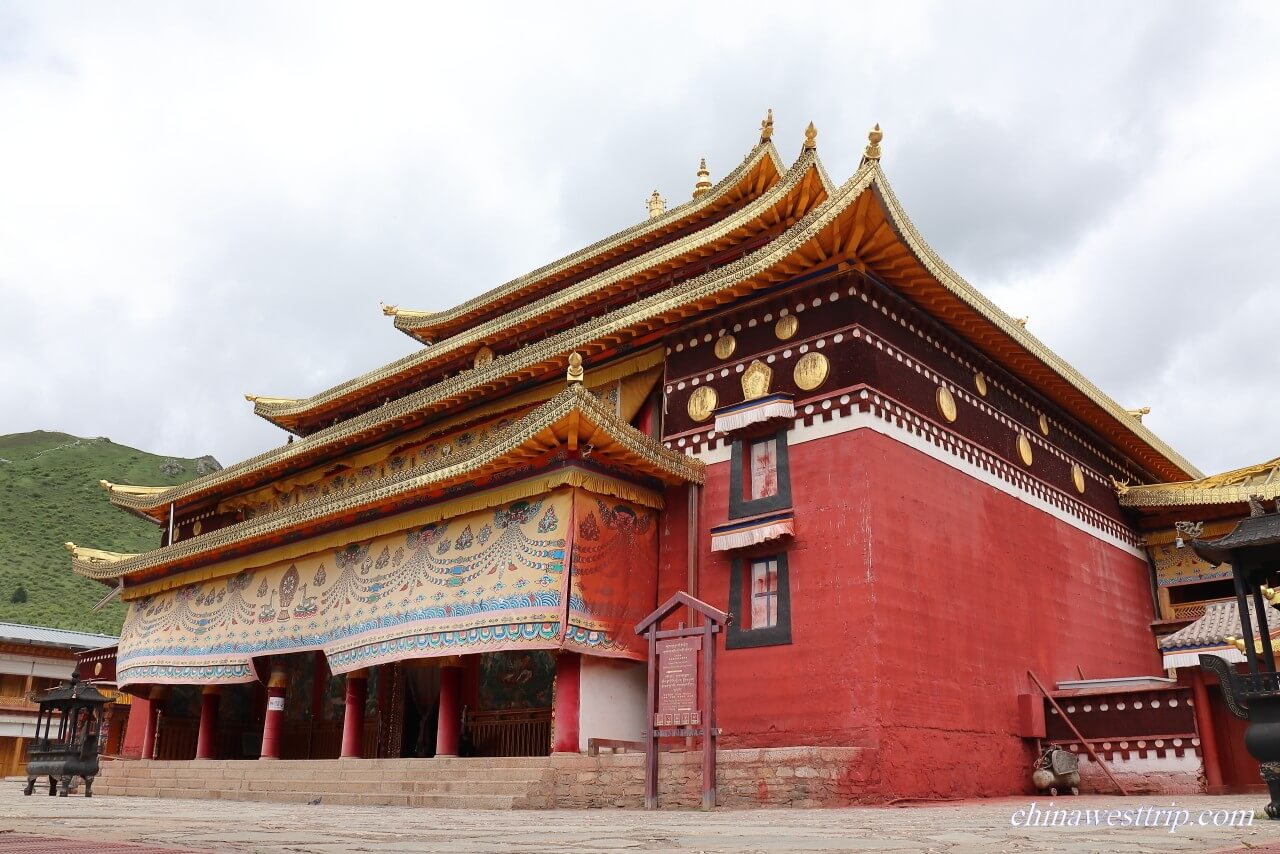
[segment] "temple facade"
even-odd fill
[[[1202,474],[940,260],[911,225],[881,169],[880,128],[873,129],[856,174],[837,185],[822,167],[812,124],[790,164],[774,145],[771,115],[744,161],[714,185],[702,164],[692,199],[669,210],[656,192],[641,223],[444,312],[383,308],[422,348],[382,368],[304,399],[250,397],[255,413],[293,434],[285,445],[175,488],[104,483],[113,504],[157,524],[158,547],[144,554],[114,554],[70,544],[75,571],[118,587],[128,609],[114,672],[145,718],[142,756],[169,759],[497,756],[577,753],[605,741],[638,742],[645,727],[645,654],[633,627],[659,603],[681,590],[733,615],[716,660],[722,747],[827,751],[838,784],[822,802],[1025,792],[1036,745],[1020,697],[1065,680],[1163,672],[1150,624],[1158,613],[1144,536],[1113,487],[1184,481]]]

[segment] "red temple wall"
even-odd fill
[[[1087,677],[1160,673],[1160,662],[1147,626],[1152,612],[1146,561],[872,428],[862,429],[789,446],[797,536],[785,549],[789,563],[792,644],[724,651],[717,657],[719,721],[725,747],[812,745],[862,746],[876,749],[878,769],[867,782],[867,795],[933,797],[1021,792],[1028,788],[1030,749],[1017,734],[1017,694],[1033,690],[1025,674],[1030,668],[1047,684],[1078,677],[1077,665]],[[702,502],[699,596],[720,608],[728,607],[730,558],[709,552],[708,528],[727,520],[729,463],[710,465]],[[685,495],[671,494],[663,531],[659,600],[685,586]]]

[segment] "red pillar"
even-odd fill
[[[458,755],[460,736],[460,723],[461,709],[460,702],[462,669],[456,661],[440,666],[440,690],[436,752],[436,757],[453,757]]]
[[[148,760],[154,758],[155,745],[160,707],[159,689],[154,689],[147,703],[146,716],[146,723],[144,731],[141,752],[141,759]]]
[[[216,743],[217,723],[220,701],[220,686],[205,686],[202,693],[202,702],[195,759],[216,759],[217,747]]]
[[[560,652],[556,657],[553,721],[554,729],[552,750],[558,753],[578,753],[580,748],[580,706],[581,654],[570,652]]]
[[[1204,673],[1199,667],[1192,667],[1191,674],[1196,724],[1199,736],[1208,792],[1216,794],[1223,792],[1223,783],[1221,767]]]
[[[362,669],[348,673],[346,679],[345,702],[341,758],[361,758],[364,726],[364,716],[367,691],[368,672]]]
[[[274,760],[280,758],[280,732],[284,717],[285,699],[287,684],[287,675],[282,665],[274,665],[267,689],[267,707],[265,715],[260,760]]]

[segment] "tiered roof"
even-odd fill
[[[840,187],[832,189],[816,153],[816,131],[811,125],[798,160],[781,175],[769,131],[738,170],[698,199],[440,315],[415,317],[397,310],[397,324],[438,338],[430,347],[304,401],[256,400],[255,411],[281,424],[299,426],[335,412],[356,412],[289,444],[193,481],[150,493],[112,489],[112,502],[161,521],[171,502],[190,507],[257,488],[287,474],[369,446],[408,428],[562,376],[571,353],[579,352],[592,366],[659,344],[669,329],[699,314],[804,275],[810,281],[854,268],[890,284],[999,364],[1088,425],[1121,450],[1154,479],[1181,480],[1201,473],[939,259],[910,224],[879,165],[879,129],[874,130],[858,171]],[[438,376],[442,367],[515,338],[525,343],[450,376]],[[205,538],[238,536],[238,525],[180,543],[175,549],[200,549]],[[588,317],[556,331],[555,322]],[[565,282],[584,270],[591,274]]]
[[[1169,508],[1214,505],[1246,504],[1252,496],[1267,500],[1280,498],[1280,457],[1266,462],[1192,480],[1139,486],[1117,485],[1120,504],[1127,507],[1140,508]]]

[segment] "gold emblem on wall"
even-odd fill
[[[957,406],[953,394],[946,388],[941,386],[937,388],[936,397],[936,401],[939,412],[947,422],[952,422],[956,421],[958,414]]]
[[[710,417],[717,405],[717,394],[713,388],[706,386],[702,386],[694,391],[688,399],[687,408],[688,415],[692,420],[700,422],[706,420]]]
[[[974,383],[977,390],[983,397],[987,396],[988,390],[987,381],[984,374],[980,372],[977,372],[974,377]]]
[[[824,383],[829,373],[829,360],[822,354],[815,352],[810,352],[801,357],[794,366],[793,377],[796,385],[801,389],[807,391],[816,389]]]
[[[1050,431],[1049,423],[1046,415],[1040,413],[1039,420],[1039,428],[1043,435],[1048,436]]]
[[[203,528],[202,523],[199,519],[193,524],[192,531],[193,536],[201,534]]]
[[[775,326],[775,335],[780,340],[787,340],[795,336],[798,330],[798,318],[794,315],[787,315],[779,319]]]
[[[1019,433],[1017,441],[1017,448],[1018,454],[1021,460],[1025,465],[1030,466],[1033,461],[1032,446],[1026,434]]]
[[[727,359],[732,355],[736,347],[736,340],[732,334],[727,334],[717,339],[714,348],[715,355],[721,359]]]
[[[483,367],[494,361],[495,355],[492,349],[487,346],[481,346],[476,352],[473,361],[473,367],[478,369]]]
[[[1078,464],[1073,464],[1071,470],[1072,482],[1078,492],[1082,494],[1085,492],[1086,485],[1082,469]]]
[[[752,400],[768,394],[772,376],[772,369],[758,360],[754,360],[744,372],[741,378],[741,383],[745,400]]]

